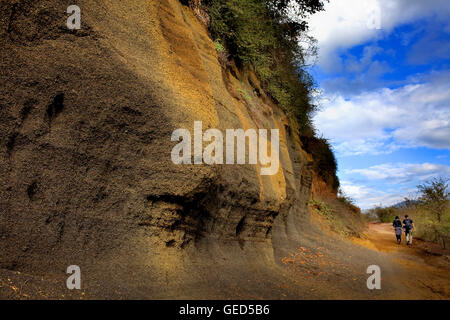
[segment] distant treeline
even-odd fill
[[[367,213],[370,218],[383,222],[392,222],[397,215],[402,219],[406,214],[413,218],[416,228],[415,235],[426,240],[435,242],[441,244],[444,248],[447,247],[450,239],[450,202],[449,187],[448,183],[449,179],[439,177],[426,182],[417,187],[418,195],[417,199],[411,199],[405,198],[405,201],[395,205],[387,207],[383,207],[379,206],[369,210]]]

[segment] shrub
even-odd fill
[[[343,236],[355,236],[359,237],[364,229],[364,222],[362,216],[354,211],[354,206],[349,206],[340,200],[327,197],[326,198],[318,197],[318,198],[309,200],[309,206],[318,214],[325,218],[329,223],[332,230]]]
[[[221,44],[219,40],[215,40],[217,41],[214,41],[214,44],[216,51],[220,53],[220,52],[224,52],[225,50],[224,46]]]
[[[313,199],[311,199],[309,203],[309,204],[316,212],[317,213],[332,220],[333,218],[333,210],[326,204],[322,201]]]
[[[343,189],[338,189],[338,197],[337,199],[346,206],[354,213],[359,214],[361,214],[361,209],[355,205],[355,204],[354,200],[345,194],[342,190]]]
[[[448,180],[441,178],[435,178],[417,187],[420,193],[419,201],[421,205],[434,215],[437,221],[437,222],[441,222],[442,216],[448,207],[450,200],[449,201],[450,195],[448,191]]]
[[[420,194],[417,207],[420,214],[416,214],[416,223],[418,226],[418,235],[427,240],[430,240],[441,244],[445,248],[450,236],[450,194],[448,191],[448,180],[443,178],[435,178],[417,187]]]
[[[374,208],[369,210],[368,214],[376,216],[380,222],[388,223],[393,221],[398,214],[395,208],[391,207],[384,207],[378,206]]]
[[[376,215],[381,222],[392,222],[396,214],[402,218],[407,214],[413,219],[415,226],[415,236],[425,240],[434,242],[446,247],[450,239],[450,203],[447,180],[438,177],[418,186],[419,196],[418,200],[411,200],[407,199],[399,205],[392,207],[379,207],[369,210],[369,215]]]
[[[214,45],[218,55],[218,59],[222,67],[225,68],[229,67],[231,65],[229,59],[229,55],[226,49],[219,40],[214,41]]]

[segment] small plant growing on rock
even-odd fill
[[[248,100],[249,101],[253,100],[252,99],[251,96],[247,93],[245,89],[239,88],[238,90],[244,98]]]
[[[225,51],[225,49],[223,45],[218,41],[220,40],[216,40],[214,43],[214,44],[216,51],[220,53]]]
[[[322,216],[327,218],[328,219],[333,219],[333,209],[323,202],[318,200],[311,199],[309,202],[309,204],[315,211],[317,213]]]
[[[229,56],[228,52],[225,47],[224,47],[220,41],[221,40],[215,40],[214,43],[215,50],[217,51],[218,59],[221,66],[225,69],[230,66]]]

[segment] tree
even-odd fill
[[[279,23],[285,25],[286,36],[287,35],[293,38],[298,36],[300,32],[308,30],[308,25],[305,19],[310,15],[324,10],[324,0],[265,0],[265,1],[273,16]]]
[[[441,178],[435,178],[430,181],[428,181],[423,184],[418,186],[420,194],[419,200],[424,207],[434,214],[440,224],[442,215],[448,206],[450,202],[450,194],[448,191],[448,179]]]

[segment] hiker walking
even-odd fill
[[[407,245],[412,244],[412,231],[415,229],[414,224],[412,219],[410,219],[408,215],[405,215],[405,219],[403,221],[403,227],[405,231],[405,233],[406,241]]]
[[[401,243],[402,227],[402,223],[398,216],[396,216],[393,222],[393,226],[394,228],[397,241],[398,245],[399,244]]]

